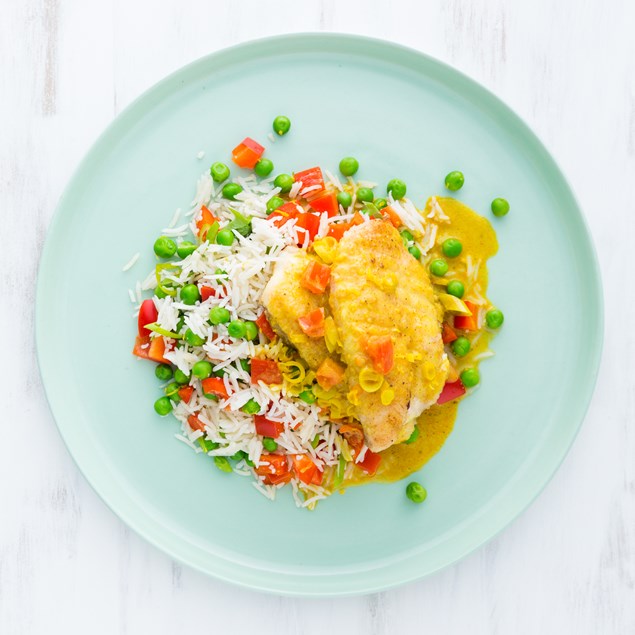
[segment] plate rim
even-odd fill
[[[48,227],[38,267],[35,301],[35,337],[37,362],[48,406],[58,431],[74,463],[98,496],[115,515],[145,540],[173,559],[207,575],[244,588],[273,594],[300,597],[327,597],[360,595],[383,591],[427,577],[458,562],[496,537],[524,512],[542,492],[558,470],[571,448],[587,415],[598,377],[604,341],[604,301],[601,274],[594,240],[582,207],[562,168],[540,137],[514,109],[480,82],[447,63],[419,50],[389,40],[357,34],[311,31],[289,33],[247,40],[202,56],[173,71],[146,89],[112,119],[92,143],[73,171],[58,201]],[[148,104],[179,77],[200,67],[212,67],[217,60],[232,56],[253,48],[283,43],[290,47],[299,40],[311,40],[314,47],[317,42],[347,41],[356,46],[358,55],[372,59],[373,55],[361,50],[364,46],[385,47],[404,57],[423,58],[429,65],[437,66],[444,76],[453,75],[498,104],[532,141],[555,170],[558,180],[572,199],[588,247],[590,270],[594,276],[589,280],[590,296],[596,298],[595,335],[589,357],[590,363],[585,375],[587,391],[578,406],[579,412],[566,445],[549,464],[537,487],[531,486],[532,493],[510,513],[506,509],[503,520],[495,523],[499,527],[485,537],[473,541],[459,552],[422,572],[394,576],[388,581],[358,582],[351,588],[338,588],[336,577],[331,578],[333,590],[311,587],[311,573],[300,588],[262,583],[267,571],[234,562],[237,569],[245,569],[249,575],[233,576],[221,573],[190,559],[171,544],[143,527],[144,523],[122,507],[117,499],[111,500],[101,482],[103,476],[92,473],[89,461],[76,455],[70,429],[62,421],[66,416],[54,407],[47,379],[46,340],[43,312],[44,280],[56,228],[60,221],[65,203],[82,174],[99,155],[108,138],[131,117],[135,118],[137,109]],[[382,578],[390,577],[388,565],[376,567]],[[259,583],[248,578],[259,571],[264,571]],[[104,463],[107,478],[109,466]],[[217,554],[212,557],[228,560]],[[493,497],[487,506],[498,499]],[[297,573],[288,577],[295,580]],[[397,62],[405,67],[402,59]]]

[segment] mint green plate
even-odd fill
[[[80,470],[114,512],[142,536],[180,561],[219,578],[251,588],[296,595],[339,595],[372,592],[420,578],[457,561],[487,541],[524,510],[556,471],[581,424],[592,393],[601,349],[602,305],[599,276],[589,235],[574,196],[553,159],[526,125],[492,94],[460,73],[417,52],[384,42],[345,35],[302,34],[251,42],[211,55],[186,67],[151,88],[113,122],[84,159],[59,203],[42,257],[37,293],[37,346],[44,385],[58,427]],[[355,155],[361,163],[360,177],[382,183],[396,176],[408,182],[409,195],[421,205],[430,194],[444,194],[443,177],[451,169],[461,169],[467,177],[459,198],[490,218],[489,203],[496,195],[508,198],[512,209],[505,219],[493,219],[501,249],[490,265],[490,296],[505,312],[506,324],[494,343],[496,358],[482,365],[482,387],[461,405],[456,428],[441,452],[416,476],[430,492],[423,506],[406,500],[404,482],[357,487],[320,504],[313,513],[295,508],[288,494],[271,503],[255,491],[247,479],[227,475],[174,439],[176,421],[155,416],[152,406],[159,390],[150,365],[130,355],[136,329],[127,290],[153,266],[152,243],[178,207],[187,209],[197,177],[215,160],[228,161],[230,149],[247,134],[263,142],[278,170],[290,171],[318,164],[335,170],[341,156]],[[273,144],[266,138],[274,116],[284,113],[292,119],[292,133]],[[144,255],[131,271],[122,274],[121,267],[138,250]],[[201,148],[207,152],[203,161],[195,159]]]

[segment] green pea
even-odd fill
[[[172,378],[173,374],[172,367],[168,364],[158,364],[155,369],[155,375],[159,380],[163,381],[167,381]]]
[[[241,367],[244,372],[250,373],[251,371],[251,364],[249,360],[245,359],[240,359],[239,362]]]
[[[447,293],[458,298],[462,298],[464,294],[464,287],[463,283],[458,280],[451,280],[447,286]]]
[[[180,295],[181,301],[185,304],[190,305],[194,305],[200,298],[200,293],[197,285],[193,284],[188,284],[183,287],[180,291]]]
[[[187,257],[193,253],[196,249],[196,245],[189,241],[182,241],[177,247],[177,253],[179,258],[183,259]]]
[[[231,314],[229,310],[224,307],[217,306],[210,309],[209,316],[209,320],[213,326],[214,325],[224,324],[230,321]]]
[[[427,491],[422,485],[417,482],[412,482],[407,485],[406,490],[406,494],[408,498],[413,502],[419,504],[424,502],[427,497]]]
[[[288,193],[291,189],[294,183],[294,179],[291,175],[283,173],[276,176],[274,180],[274,185],[276,188],[280,188],[281,193]]]
[[[402,199],[406,195],[407,189],[406,183],[399,179],[393,179],[387,183],[387,193],[392,193],[393,198],[396,200]]]
[[[337,194],[337,201],[342,207],[347,208],[351,205],[352,201],[352,196],[348,192],[342,191]]]
[[[465,179],[463,173],[459,171],[453,171],[446,175],[445,180],[445,185],[448,190],[453,191],[457,191],[463,187]]]
[[[457,257],[461,254],[462,250],[462,243],[458,239],[454,238],[447,238],[442,244],[442,250],[445,256],[451,258]]]
[[[413,443],[419,438],[420,432],[419,428],[416,424],[411,435],[410,436],[404,443],[408,444],[412,444]]]
[[[222,187],[222,196],[227,199],[231,200],[235,200],[236,196],[243,191],[243,187],[236,183],[228,183]]]
[[[205,360],[202,360],[195,363],[192,368],[192,374],[196,377],[202,380],[210,377],[212,373],[212,369],[213,367],[211,363]]]
[[[463,357],[468,354],[471,348],[470,341],[465,337],[461,336],[452,342],[452,350],[455,356],[459,357]]]
[[[416,245],[413,245],[408,248],[409,253],[416,259],[419,260],[421,257],[421,252],[420,248]]]
[[[357,190],[356,195],[358,201],[371,203],[374,199],[374,194],[370,188],[362,187]]]
[[[284,205],[285,201],[281,198],[277,196],[273,196],[273,197],[269,199],[266,206],[267,212],[269,214],[271,213],[283,205]]]
[[[313,392],[309,389],[303,391],[299,394],[299,398],[306,403],[310,405],[311,404],[315,403],[316,399],[316,397]]]
[[[161,236],[155,242],[153,248],[156,255],[161,258],[169,258],[173,256],[176,252],[177,248],[176,243],[171,239],[165,236]]]
[[[229,178],[230,174],[230,170],[228,166],[221,162],[214,162],[210,168],[210,174],[214,182],[221,183]]]
[[[218,232],[216,239],[216,243],[220,245],[227,246],[231,246],[235,240],[235,236],[233,232],[229,229],[223,229]]]
[[[173,408],[172,404],[169,398],[164,396],[165,397],[161,397],[155,401],[154,406],[155,412],[161,416],[165,416],[171,412]]]
[[[399,232],[400,233],[402,240],[406,246],[411,242],[414,241],[414,237],[412,233],[408,230],[404,229]]]
[[[257,162],[254,168],[254,172],[259,176],[263,178],[267,177],[274,169],[274,164],[270,159],[266,158],[260,158]]]
[[[245,323],[245,338],[249,341],[255,340],[258,336],[258,329],[257,325],[253,322],[250,321]]]
[[[218,469],[224,472],[231,473],[233,470],[229,461],[226,457],[220,456],[214,456],[214,463]]]
[[[341,173],[345,176],[351,176],[355,174],[359,168],[359,164],[357,160],[353,157],[345,157],[340,161],[339,165],[339,169]]]
[[[231,337],[238,338],[244,338],[246,334],[246,325],[244,321],[240,320],[232,320],[228,325],[228,332]]]
[[[272,452],[276,450],[278,446],[277,442],[273,439],[268,437],[264,437],[263,440],[263,446],[268,452]]]
[[[185,339],[188,344],[192,346],[201,346],[205,343],[205,339],[201,337],[196,334],[189,328],[185,331]]]
[[[273,121],[273,128],[274,132],[280,136],[282,136],[288,133],[290,129],[291,125],[290,119],[285,116],[277,116]]]
[[[187,375],[177,368],[174,373],[174,378],[177,383],[181,385],[185,385],[189,384],[190,379],[190,375]]]
[[[510,203],[505,199],[501,198],[497,198],[492,201],[491,205],[491,209],[494,215],[498,217],[505,216],[509,212],[510,208]]]
[[[244,412],[248,414],[256,414],[260,412],[261,408],[258,402],[254,399],[250,399],[249,401],[245,403],[241,409]]]
[[[176,382],[172,382],[164,388],[165,395],[170,398],[173,402],[178,403],[181,401],[180,397],[178,394],[180,387]]]
[[[380,199],[375,199],[374,204],[379,210],[383,209],[383,208],[387,207],[387,203],[386,199],[382,198],[378,198]]]
[[[488,327],[492,329],[497,329],[501,327],[504,321],[504,316],[502,312],[498,309],[491,309],[487,311],[485,318]]]
[[[159,287],[158,286],[155,290],[154,295],[158,298],[162,299],[166,297],[167,297],[167,293],[164,291]]]
[[[430,264],[430,272],[434,275],[440,277],[444,276],[447,272],[449,268],[447,262],[442,259],[434,259]]]
[[[460,373],[460,377],[461,381],[465,387],[470,388],[475,386],[479,384],[480,378],[479,371],[475,368],[468,368]]]

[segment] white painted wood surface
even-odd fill
[[[635,231],[635,4],[630,0],[290,0],[100,0],[4,0],[0,1],[0,331],[3,337],[0,415],[0,634],[91,633],[253,632],[283,635],[334,633],[384,634],[417,632],[453,634],[635,634],[635,306],[631,266]],[[307,30],[347,31],[381,37],[421,49],[458,67],[498,93],[531,124],[564,167],[584,208],[596,243],[604,277],[607,320],[605,352],[597,390],[584,427],[560,471],[532,507],[500,536],[456,566],[419,583],[369,597],[313,601],[265,596],[231,587],[180,566],[130,532],[102,503],[78,472],[59,437],[46,404],[36,366],[33,338],[34,287],[38,258],[55,203],[76,164],[105,125],[138,94],[166,74],[208,52],[247,39],[276,33]],[[574,307],[567,319],[584,319],[584,307]]]

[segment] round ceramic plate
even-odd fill
[[[451,564],[486,542],[526,508],[557,469],[574,438],[590,400],[601,348],[602,318],[600,283],[591,241],[573,194],[552,158],[527,126],[492,94],[458,72],[415,51],[384,42],[351,36],[303,34],[252,42],[217,53],[189,65],[151,88],[114,121],[84,159],[59,203],[42,257],[37,294],[37,342],[40,366],[50,406],[66,444],[84,475],[115,513],[142,536],[178,560],[216,577],[256,589],[299,595],[335,595],[371,592],[419,578]],[[150,367],[130,354],[136,328],[128,290],[154,266],[152,243],[178,207],[187,209],[197,177],[215,160],[229,161],[229,151],[246,135],[262,140],[277,169],[288,172],[317,164],[334,169],[342,156],[355,155],[362,165],[359,177],[383,183],[396,176],[408,182],[409,196],[421,206],[431,194],[444,194],[443,176],[452,169],[462,169],[467,181],[457,197],[493,220],[501,250],[490,263],[490,298],[506,312],[505,325],[493,344],[497,356],[482,365],[482,387],[461,404],[455,430],[439,454],[416,475],[430,493],[424,505],[414,505],[404,496],[405,482],[356,487],[319,504],[314,512],[296,508],[286,492],[270,503],[245,479],[221,473],[208,459],[175,440],[176,420],[155,416],[152,406],[159,388]],[[267,138],[273,117],[283,112],[293,120],[292,133],[272,144]],[[492,219],[488,203],[499,195],[511,201],[511,213],[503,219]],[[132,270],[122,274],[122,266],[138,250],[144,255]]]

